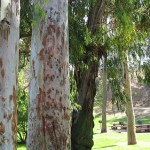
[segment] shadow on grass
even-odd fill
[[[93,135],[99,134],[101,133],[94,132]]]
[[[99,114],[96,114],[94,118],[100,118],[101,114],[102,113],[97,113]]]
[[[97,148],[92,148],[95,149],[101,149],[105,148],[114,147],[118,145],[107,145],[109,146],[105,146]]]

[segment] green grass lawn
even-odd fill
[[[150,148],[150,133],[138,133],[136,134],[137,140],[137,145],[127,145],[127,134],[126,132],[118,133],[116,131],[108,130],[108,133],[105,133],[101,134],[100,131],[100,124],[98,122],[99,118],[97,118],[95,119],[94,136],[94,145],[92,149],[93,150],[98,150],[102,149],[107,150],[149,150]],[[110,118],[112,119],[108,119],[108,129],[110,129],[110,126],[112,122],[126,121],[125,118]],[[150,118],[146,117],[148,118],[142,118],[142,123],[150,123]]]
[[[108,130],[108,133],[105,133],[101,134],[100,131],[100,124],[97,122],[101,119],[97,118],[93,121],[95,121],[94,133],[93,138],[94,142],[94,146],[93,146],[92,150],[102,150],[100,149],[109,150],[149,150],[150,148],[150,133],[138,133],[136,134],[137,138],[137,145],[133,145],[129,146],[127,144],[127,134],[126,132],[118,133],[116,131]],[[109,129],[110,129],[111,123],[114,122],[118,122],[122,121],[126,122],[126,118],[118,118],[112,117],[114,118],[108,118],[107,124],[108,128]],[[147,124],[150,123],[150,118],[148,117],[144,117],[146,118],[142,118],[142,122],[143,124]],[[25,145],[18,145],[18,146],[17,150],[26,150],[26,149]],[[138,119],[139,118],[135,119],[138,120]]]
[[[26,150],[26,146],[24,144],[20,144],[17,146],[17,150]]]

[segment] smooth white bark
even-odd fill
[[[128,144],[131,145],[138,143],[136,141],[135,124],[135,117],[133,108],[132,95],[131,87],[130,82],[130,77],[128,63],[128,57],[126,56],[124,63],[124,83],[125,93],[127,97],[126,106],[127,122],[127,124]]]
[[[0,22],[0,150],[16,150],[16,143],[17,123],[17,112],[16,99],[17,81],[18,61],[18,52],[19,36],[19,32],[20,2],[15,0],[12,0],[11,6],[7,13],[7,18],[5,18],[7,21]]]

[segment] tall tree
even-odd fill
[[[20,12],[20,1],[18,0],[12,0],[4,1],[6,0],[1,0],[1,6],[0,27],[0,149],[3,150],[15,150],[16,148],[16,144],[17,122],[17,114],[16,97],[17,83],[18,61],[18,56],[19,34]]]
[[[128,56],[125,56],[125,59],[123,64],[124,70],[124,88],[127,99],[126,100],[126,108],[127,122],[127,126],[128,140],[128,144],[131,145],[135,144],[137,143],[136,139],[135,128],[135,117],[133,108],[132,95],[131,87],[130,82],[130,77],[128,63]]]
[[[69,90],[69,64],[68,41],[68,0],[53,0],[49,1],[33,0],[34,10],[32,33],[31,59],[31,72],[30,95],[29,107],[28,122],[27,149],[34,150],[47,150],[51,149],[60,150],[67,150],[71,149],[70,138],[70,123],[71,115],[70,111]]]
[[[70,29],[73,27],[77,26],[77,31],[72,31],[69,33],[74,33],[73,35],[71,34],[70,41],[71,47],[70,45],[71,52],[75,58],[74,62],[75,74],[75,78],[77,86],[78,94],[79,94],[75,102],[81,105],[81,110],[77,111],[75,110],[73,111],[72,124],[72,131],[71,129],[72,137],[71,136],[72,143],[72,148],[73,150],[80,149],[86,149],[87,150],[92,148],[93,144],[93,129],[94,125],[93,118],[93,108],[94,98],[96,93],[96,89],[95,80],[97,76],[98,72],[98,63],[100,58],[103,54],[105,50],[103,45],[101,45],[101,43],[95,41],[91,42],[87,42],[91,36],[91,41],[93,37],[97,35],[96,31],[102,18],[105,6],[105,1],[101,0],[96,0],[98,1],[70,1],[71,9],[70,14],[72,14],[70,22]],[[79,48],[79,50],[75,44],[74,46],[74,41],[73,37],[75,37],[80,40],[81,38],[82,43],[80,43],[80,41],[76,41],[76,43],[79,42]],[[83,39],[85,34],[87,34],[85,38],[87,38],[87,40]],[[87,23],[84,18],[86,15],[87,17]],[[79,52],[75,51],[77,50],[76,49],[81,51]],[[75,52],[78,52],[76,56]]]
[[[106,114],[107,100],[107,56],[105,53],[104,57],[103,68],[103,82],[102,80],[103,84],[102,83],[103,87],[103,94],[102,109],[102,124],[101,133],[103,133],[107,132],[107,127],[106,118]]]

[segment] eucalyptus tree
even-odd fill
[[[69,6],[70,10],[69,15],[70,23],[69,21],[70,37],[70,60],[73,65],[74,69],[74,76],[76,81],[78,96],[74,101],[81,106],[81,110],[76,111],[76,110],[73,111],[72,122],[72,138],[71,136],[72,144],[72,149],[90,149],[93,145],[93,129],[94,125],[93,118],[93,104],[96,91],[95,80],[97,76],[98,70],[98,63],[101,56],[105,53],[105,49],[103,45],[96,40],[97,33],[99,24],[101,24],[101,19],[102,19],[105,7],[105,1],[101,0],[93,1],[70,1]]]
[[[74,75],[76,82],[78,92],[78,96],[74,101],[81,105],[82,109],[78,111],[73,111],[72,128],[72,149],[90,149],[93,143],[92,138],[93,118],[92,114],[93,108],[93,104],[95,93],[95,79],[97,75],[98,65],[99,58],[106,53],[106,49],[107,49],[108,54],[115,54],[116,58],[114,62],[117,60],[118,65],[121,65],[116,70],[116,72],[111,68],[108,68],[109,72],[111,71],[113,78],[110,79],[113,85],[112,87],[114,92],[113,97],[114,103],[115,101],[118,106],[122,107],[123,103],[126,104],[129,100],[132,104],[132,100],[123,88],[125,87],[126,83],[121,81],[122,87],[120,91],[120,83],[118,79],[120,79],[120,73],[123,74],[121,66],[125,67],[123,63],[127,64],[125,53],[133,56],[140,55],[141,46],[139,41],[142,36],[142,32],[138,32],[141,14],[137,16],[135,14],[141,10],[141,5],[137,4],[142,2],[140,1],[129,1],[117,0],[109,2],[104,0],[96,1],[98,0],[88,1],[79,1],[69,0],[70,8],[70,23],[69,21],[70,29],[70,53],[71,51],[70,61],[73,65],[74,69]],[[132,140],[128,144],[135,144],[136,142],[135,135],[134,138],[127,137]],[[128,136],[132,136],[132,133],[135,134],[134,127],[132,131],[129,130]],[[128,122],[132,119],[132,126],[134,126],[134,112],[133,114],[133,118],[129,118]],[[115,64],[108,62],[115,68],[116,68]],[[106,20],[104,25],[102,20]],[[132,109],[132,105],[130,104],[130,109]],[[106,27],[107,24],[110,27]]]
[[[113,87],[114,94],[113,92],[114,98],[115,99],[117,99],[116,102],[118,106],[120,106],[124,104],[126,111],[127,116],[128,136],[128,144],[136,144],[135,125],[135,119],[132,101],[132,94],[130,84],[130,79],[129,62],[131,57],[135,59],[134,60],[138,59],[135,57],[137,56],[141,57],[143,53],[143,40],[146,39],[144,35],[145,35],[145,31],[144,30],[140,30],[139,27],[141,27],[143,18],[142,16],[141,9],[143,12],[143,5],[144,1],[126,1],[118,0],[114,2],[115,10],[114,15],[115,13],[114,19],[115,17],[115,23],[117,26],[114,31],[112,35],[112,41],[113,41],[111,46],[115,53],[115,57],[119,60],[118,64],[120,64],[120,65],[119,69],[121,73],[118,73],[111,82],[114,83],[112,89]],[[116,81],[120,78],[120,74],[122,74],[121,78],[120,82],[121,81],[122,85],[120,86],[118,81]],[[148,11],[145,8],[144,9],[144,11]]]
[[[49,1],[33,0],[33,5],[34,11],[32,31],[31,59],[31,72],[30,79],[31,77],[30,86],[30,95],[28,121],[27,147],[27,149],[34,150],[48,150],[52,149],[67,150],[71,149],[70,138],[70,123],[71,115],[70,111],[69,90],[69,64],[68,41],[68,0],[53,0]]]
[[[102,124],[101,133],[103,133],[107,132],[106,114],[107,106],[107,86],[108,88],[107,83],[107,56],[105,53],[104,57],[103,66],[103,75],[102,79],[103,77],[102,81],[103,83],[102,84],[103,88],[102,86],[103,90],[103,94],[102,107]]]
[[[1,4],[0,27],[0,77],[0,149],[3,150],[14,150],[16,149],[16,145],[17,123],[17,115],[16,98],[17,82],[18,60],[18,54],[19,34],[20,12],[20,1],[11,0],[5,1],[6,0],[1,0]]]

